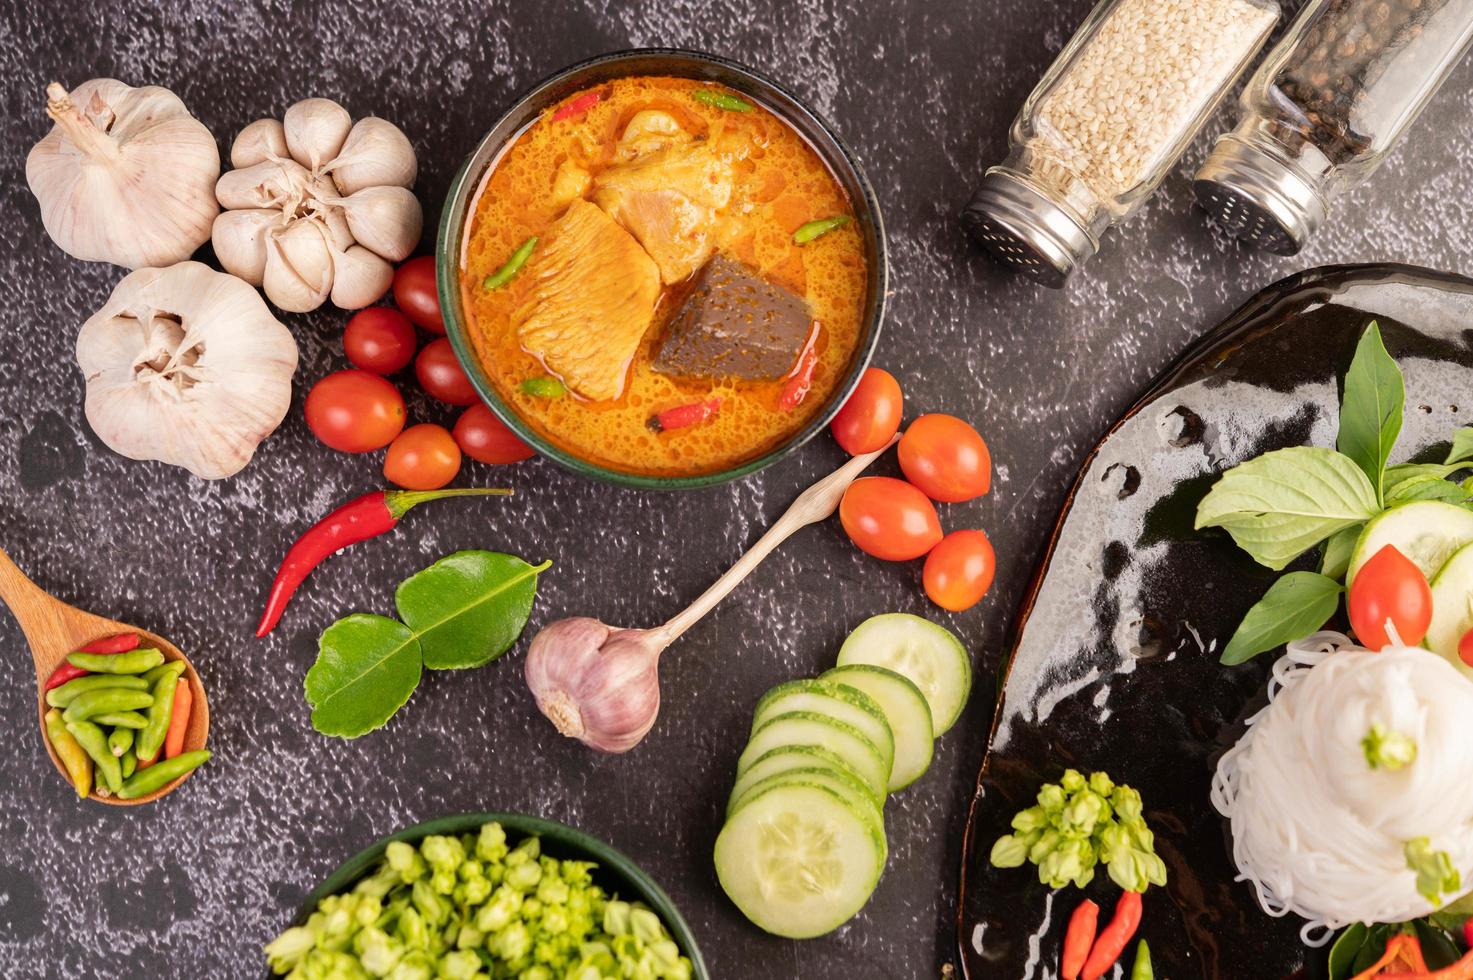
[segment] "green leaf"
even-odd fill
[[[1460,954],[1457,947],[1447,933],[1432,924],[1426,919],[1417,919],[1412,924],[1427,967],[1434,971],[1446,968],[1460,959]]]
[[[304,686],[308,703],[312,706],[312,724],[324,735],[354,738],[380,727],[410,698],[422,675],[420,643],[406,626],[386,617],[361,613],[348,616],[329,626],[320,637],[318,658],[306,675]]]
[[[1337,581],[1343,581],[1348,573],[1355,546],[1358,541],[1363,529],[1362,525],[1355,524],[1338,531],[1325,542],[1319,570],[1321,574]]]
[[[1369,933],[1368,927],[1361,923],[1355,923],[1343,929],[1337,937],[1329,952],[1328,969],[1330,980],[1351,980],[1355,974],[1352,969],[1357,956],[1367,940]]]
[[[1473,461],[1473,427],[1465,427],[1455,432],[1451,448],[1445,462],[1450,464]]]
[[[1473,893],[1469,893],[1437,910],[1428,917],[1431,922],[1439,928],[1452,932],[1458,932],[1469,918],[1473,916]]]
[[[1317,630],[1334,615],[1342,588],[1336,580],[1313,572],[1293,572],[1278,579],[1261,600],[1250,609],[1221,655],[1221,663],[1228,665],[1240,664],[1261,653],[1292,641],[1304,638]]]
[[[1403,374],[1385,348],[1377,323],[1373,321],[1363,333],[1345,379],[1340,413],[1337,449],[1355,462],[1369,479],[1379,502],[1383,499],[1383,477],[1387,461],[1401,430],[1405,397]]]
[[[1351,972],[1352,977],[1368,970],[1384,953],[1390,938],[1403,930],[1400,924],[1379,923],[1371,927],[1352,965]]]
[[[1195,528],[1221,526],[1258,562],[1277,571],[1304,552],[1344,528],[1364,522],[1380,511],[1375,489],[1354,461],[1339,452],[1321,447],[1294,447],[1271,452],[1236,466],[1224,473],[1198,506]]]
[[[514,556],[488,551],[461,551],[448,556],[401,583],[394,597],[400,617],[418,636],[425,666],[431,669],[456,669],[482,666],[509,650],[523,630],[535,598],[538,574],[550,567],[551,561],[535,567]]]
[[[1386,490],[1386,506],[1407,502],[1432,500],[1460,504],[1468,499],[1469,494],[1459,485],[1433,475],[1423,475],[1405,478]]]

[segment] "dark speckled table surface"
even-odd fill
[[[967,243],[954,218],[986,164],[1001,157],[1011,116],[1089,6],[1089,0],[616,0],[402,4],[181,1],[47,5],[8,2],[0,12],[5,240],[0,247],[0,545],[45,588],[67,601],[168,634],[195,659],[210,693],[216,761],[180,793],[148,808],[120,811],[77,801],[47,761],[34,726],[32,672],[15,621],[0,613],[0,958],[4,977],[237,977],[260,973],[260,946],[285,924],[309,889],[347,855],[403,824],[468,809],[518,810],[564,821],[603,837],[641,862],[684,908],[716,977],[937,978],[954,959],[955,882],[961,830],[990,718],[990,680],[1007,645],[1012,617],[1067,487],[1088,448],[1142,387],[1194,339],[1265,284],[1312,264],[1389,260],[1466,272],[1473,249],[1473,63],[1459,68],[1399,152],[1367,186],[1345,197],[1309,251],[1291,260],[1248,253],[1212,233],[1191,205],[1187,178],[1207,147],[1201,138],[1159,194],[1066,291],[1050,292],[1006,274]],[[218,483],[111,454],[87,428],[72,342],[123,272],[71,260],[48,241],[22,174],[26,149],[45,132],[43,84],[105,76],[171,87],[225,145],[245,123],[317,94],[400,123],[416,145],[429,229],[457,165],[514,95],[554,69],[595,53],[644,44],[698,47],[744,61],[786,82],[832,121],[867,166],[890,228],[894,295],[877,359],[905,385],[909,411],[947,411],[973,420],[991,443],[997,473],[990,496],[946,510],[948,526],[984,526],[1000,554],[999,581],[979,608],[951,618],[925,603],[915,565],[878,563],[854,551],[834,521],[801,533],[665,657],[662,718],[644,746],[623,757],[601,757],[553,733],[521,683],[522,648],[480,671],[431,675],[387,729],[348,743],[313,732],[300,686],[322,628],[350,610],[390,611],[393,583],[454,549],[483,546],[557,563],[543,579],[531,626],[574,612],[634,626],[658,623],[696,594],[807,484],[841,460],[839,448],[821,438],[790,460],[737,484],[675,497],[609,489],[534,460],[504,473],[472,463],[462,481],[515,486],[515,501],[443,506],[414,514],[412,526],[323,566],[269,640],[250,636],[271,567],[296,533],[336,503],[379,484],[379,458],[334,455],[307,433],[299,403],[308,383],[344,365],[338,312],[283,317],[302,346],[292,413],[240,475]],[[796,944],[751,927],[719,891],[709,855],[753,702],[771,684],[826,668],[844,634],[867,615],[895,609],[938,617],[962,635],[981,675],[974,698],[923,780],[889,804],[890,867],[865,911],[830,937]],[[452,411],[413,398],[414,417],[449,422]]]

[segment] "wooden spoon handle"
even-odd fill
[[[4,551],[0,549],[0,598],[14,615],[29,643],[38,676],[49,675],[84,634],[100,635],[106,632],[111,623],[70,606],[51,596],[29,579]]]
[[[769,529],[731,568],[688,607],[656,631],[663,644],[671,643],[707,614],[777,547],[800,528],[826,519],[835,512],[845,491],[861,472],[898,441],[898,435],[878,451],[854,457],[831,474],[807,488]]]

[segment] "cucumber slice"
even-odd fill
[[[731,816],[719,835],[714,848],[714,863],[722,888],[748,919],[768,933],[795,939],[816,937],[834,930],[856,914],[872,895],[883,869],[887,850],[884,836],[871,823],[863,809],[824,785],[793,783],[773,786],[752,797]]]
[[[878,747],[854,726],[815,712],[790,712],[770,719],[754,733],[738,762],[738,777],[752,766],[759,757],[776,748],[788,746],[819,746],[838,754],[865,782],[877,799],[884,799],[890,772]]]
[[[966,702],[972,682],[972,668],[969,656],[957,637],[948,630],[923,618],[909,614],[893,613],[873,617],[860,624],[845,641],[838,656],[838,665],[867,664],[888,668],[911,680],[924,696],[931,710],[934,735],[938,738],[954,724]]]
[[[753,779],[751,770],[738,777],[728,801],[727,819],[746,803],[773,786],[793,783],[825,786],[857,805],[874,823],[877,829],[884,831],[883,812],[867,785],[847,768],[819,766],[783,770],[761,778]]]
[[[1473,626],[1473,543],[1457,551],[1442,567],[1431,582],[1433,614],[1424,642],[1427,647],[1450,661],[1468,677],[1473,678],[1473,670],[1461,660],[1458,649],[1461,639]]]
[[[812,745],[793,745],[776,748],[768,751],[751,763],[738,777],[730,798],[735,801],[739,791],[749,787],[754,783],[771,776],[799,769],[811,770],[820,768],[836,770],[856,780],[863,787],[876,807],[883,808],[884,798],[875,796],[867,783],[842,756],[828,749]]]
[[[894,737],[895,749],[889,791],[894,792],[909,785],[927,771],[933,755],[934,747],[933,723],[928,703],[919,688],[907,678],[887,668],[864,664],[852,664],[834,668],[821,675],[820,679],[865,692],[884,709]]]
[[[878,747],[888,770],[894,766],[895,741],[883,707],[861,690],[846,688],[816,680],[806,679],[784,683],[773,688],[760,699],[754,711],[753,733],[768,720],[781,714],[809,710],[855,726]]]
[[[1351,583],[1362,565],[1388,544],[1393,545],[1420,568],[1430,581],[1453,553],[1473,541],[1473,511],[1443,501],[1418,501],[1394,506],[1367,523],[1354,549],[1346,583]]]

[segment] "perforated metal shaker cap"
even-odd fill
[[[1222,138],[1194,179],[1197,200],[1219,226],[1245,243],[1280,255],[1294,255],[1301,250],[1326,219],[1328,205],[1316,185],[1283,158],[1230,136]]]
[[[992,253],[1000,262],[1050,288],[1062,288],[1070,275],[1099,249],[1087,230],[1063,208],[1022,181],[1006,173],[993,170],[985,176],[980,187],[962,214],[961,219],[969,234]]]

